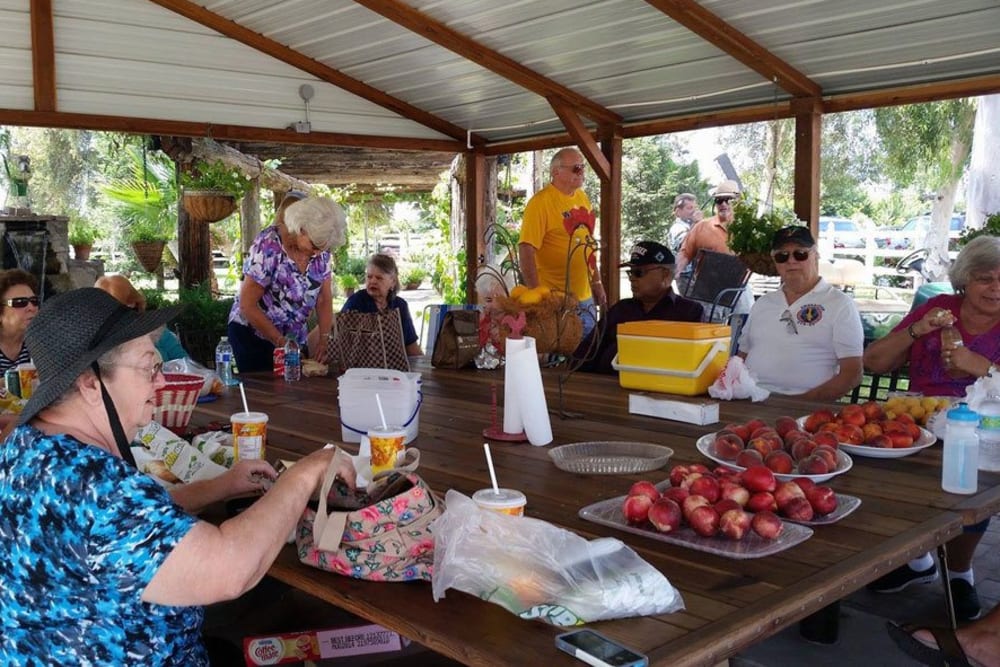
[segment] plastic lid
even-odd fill
[[[947,412],[947,419],[950,420],[970,422],[974,422],[979,420],[979,415],[975,412],[971,410],[965,402],[960,402],[957,407],[952,409]]]

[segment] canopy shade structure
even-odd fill
[[[836,0],[509,0],[206,0],[0,0],[0,123],[106,129],[239,140],[446,151],[475,146],[489,154],[574,143],[566,129],[568,109],[585,130],[616,126],[625,137],[794,115],[795,100],[813,100],[825,112],[1000,91],[1000,4],[994,0]],[[316,91],[307,106],[298,91],[305,83]]]

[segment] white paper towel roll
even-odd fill
[[[505,371],[503,429],[505,433],[518,434],[524,432],[524,425],[520,409],[520,401],[518,397],[518,387],[514,378],[511,360],[516,353],[526,349],[530,340],[533,347],[533,339],[523,338],[519,339],[507,338],[505,348],[505,354],[506,358]]]
[[[534,338],[524,337],[527,343],[523,349],[516,350],[512,355],[509,346],[507,352],[507,362],[505,396],[513,389],[513,399],[518,405],[519,417],[523,424],[524,431],[530,443],[537,446],[549,444],[553,439],[550,419],[547,407]]]

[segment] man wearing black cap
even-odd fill
[[[859,313],[851,297],[825,282],[819,275],[818,256],[813,237],[806,226],[789,226],[774,232],[771,253],[781,280],[781,288],[763,296],[754,304],[739,340],[739,353],[761,386],[773,392],[820,400],[838,399],[859,384],[862,378],[863,333]]]
[[[675,259],[670,250],[661,244],[653,241],[641,241],[631,248],[629,262],[621,263],[620,267],[629,267],[628,274],[633,296],[619,301],[610,309],[600,325],[604,333],[595,356],[581,368],[589,372],[613,373],[612,361],[617,353],[617,325],[626,322],[649,320],[665,320],[689,322],[701,322],[703,311],[701,304],[676,295],[671,288],[674,275]],[[587,355],[597,330],[581,342],[576,356],[581,357]]]

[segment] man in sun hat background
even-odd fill
[[[320,450],[303,458],[248,510],[218,526],[196,519],[171,500],[165,489],[133,467],[129,445],[139,427],[150,422],[156,390],[165,385],[152,335],[178,312],[175,307],[139,314],[100,289],[84,287],[48,299],[26,332],[40,381],[20,416],[19,425],[0,445],[0,647],[0,664],[210,664],[201,636],[202,605],[237,597],[255,585],[266,573],[334,457],[335,449]],[[355,474],[347,464],[337,471],[352,486]]]
[[[738,184],[732,180],[723,180],[712,192],[715,215],[694,224],[682,243],[677,258],[677,272],[682,273],[695,258],[699,250],[704,249],[729,254],[735,254],[729,249],[727,230],[729,223],[733,221],[735,200],[740,196],[741,192]]]
[[[739,353],[761,386],[773,392],[819,400],[834,400],[844,395],[860,383],[862,378],[863,333],[859,312],[852,298],[820,278],[815,240],[806,226],[789,226],[776,231],[772,238],[772,254],[781,280],[781,288],[760,297],[754,304],[739,340]]]
[[[671,286],[674,275],[675,258],[668,248],[656,241],[640,241],[631,248],[629,259],[619,267],[629,267],[628,274],[633,296],[619,301],[608,312],[599,325],[603,334],[599,346],[592,359],[583,366],[583,370],[604,373],[614,373],[612,362],[618,351],[617,336],[617,325],[626,322],[649,320],[667,320],[689,322],[700,322],[703,314],[703,305],[675,294]],[[576,354],[579,358],[586,356],[599,330],[595,330],[589,337],[584,339]]]

